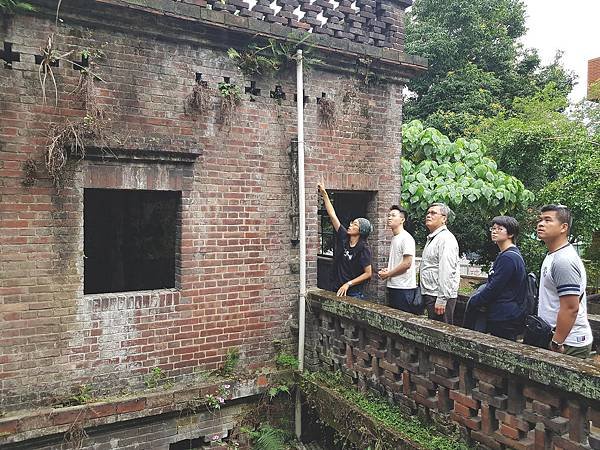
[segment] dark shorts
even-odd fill
[[[413,300],[416,293],[416,288],[412,289],[407,289],[387,288],[388,299],[390,307],[406,312],[420,315],[423,311],[422,305],[421,307],[416,307],[412,305]]]

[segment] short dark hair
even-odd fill
[[[552,211],[556,212],[556,216],[562,223],[566,223],[568,226],[568,233],[571,229],[572,225],[572,214],[570,210],[567,206],[559,204],[550,204],[542,207],[540,212],[547,212]]]
[[[397,205],[392,205],[389,209],[389,211],[396,210],[400,212],[403,216],[405,220],[408,220],[408,214],[407,210]]]
[[[509,216],[497,216],[492,219],[491,224],[492,226],[495,225],[504,227],[506,230],[508,235],[511,236],[512,234],[512,240],[514,244],[517,239],[519,232],[519,224],[517,220],[513,217]]]

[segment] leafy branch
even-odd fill
[[[0,0],[0,10],[9,14],[17,12],[31,12],[36,11],[35,7],[29,3],[25,2],[18,1],[12,0]]]

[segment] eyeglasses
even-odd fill
[[[489,230],[491,232],[502,232],[507,230],[503,227],[490,227]]]
[[[432,215],[432,216],[436,215],[440,215],[444,216],[446,215],[439,212],[433,211],[428,211],[426,214],[426,216]]]

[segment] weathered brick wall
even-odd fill
[[[169,377],[182,378],[195,368],[212,369],[222,362],[229,348],[239,347],[244,365],[260,365],[273,356],[272,340],[293,341],[288,328],[296,312],[298,281],[291,262],[298,258],[298,248],[291,246],[289,160],[287,149],[296,132],[293,74],[246,80],[226,55],[227,47],[252,37],[181,18],[160,16],[155,11],[81,2],[62,4],[62,23],[55,31],[52,2],[41,2],[38,14],[5,17],[0,25],[0,45],[12,43],[4,58],[19,53],[19,60],[0,66],[1,223],[0,300],[0,406],[8,410],[43,400],[85,383],[104,393],[138,385],[153,367],[161,367]],[[306,170],[309,285],[316,284],[317,220],[317,182],[324,178],[330,188],[374,191],[372,210],[376,230],[372,238],[378,267],[385,261],[379,245],[387,245],[384,228],[387,206],[398,200],[402,78],[375,86],[365,86],[347,67],[355,67],[358,55],[327,53],[328,67],[315,67],[306,78]],[[175,290],[83,296],[83,189],[92,188],[180,190],[182,194],[176,286]],[[64,187],[57,191],[43,167],[51,126],[83,119],[82,101],[73,93],[81,74],[63,59],[53,70],[60,98],[55,108],[52,81],[46,81],[48,103],[42,105],[39,69],[34,57],[52,33],[57,51],[75,50],[71,57],[78,60],[81,50],[102,50],[104,57],[93,59],[95,71],[105,82],[97,82],[96,99],[110,120],[105,129],[112,153],[70,162]],[[227,76],[244,90],[253,80],[261,94],[245,94],[228,127],[218,124],[220,98],[216,87]],[[194,86],[196,73],[201,73],[209,89],[208,109],[202,114],[185,115],[183,102]],[[324,93],[337,103],[337,122],[332,131],[319,123],[316,99]],[[31,158],[39,167],[32,186],[24,186],[24,163]],[[279,102],[268,95],[280,84],[287,97]],[[397,53],[395,65],[400,77],[406,77]]]
[[[164,384],[155,389],[137,393],[102,399],[82,405],[58,408],[39,408],[21,412],[0,418],[0,448],[7,450],[49,450],[71,448],[103,450],[146,448],[156,450],[167,450],[171,448],[199,448],[224,449],[233,448],[234,443],[240,444],[239,449],[248,448],[248,437],[239,431],[242,424],[249,425],[256,421],[270,419],[280,426],[291,422],[292,406],[287,395],[271,400],[267,406],[261,399],[272,384],[281,382],[280,376],[290,376],[280,372],[236,381],[226,380],[208,382],[197,379],[189,384],[170,388]],[[207,403],[207,397],[223,396],[224,403],[218,409]]]
[[[434,321],[385,307],[351,299],[338,299],[325,291],[315,290],[310,293],[312,316],[307,353],[312,369],[341,370],[347,378],[365,390],[371,389],[387,395],[408,414],[417,414],[436,423],[450,432],[456,427],[475,446],[487,449],[545,449],[552,448],[569,449],[600,448],[600,364],[591,360],[584,361]]]

